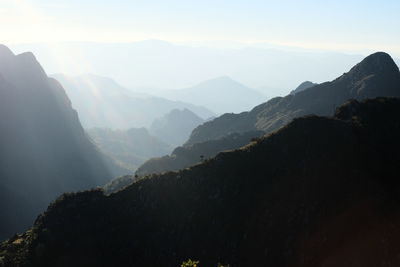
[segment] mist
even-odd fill
[[[38,59],[45,66],[48,73],[63,73],[69,75],[75,75],[85,73],[91,73],[112,78],[125,87],[134,90],[155,94],[161,90],[187,88],[207,80],[222,76],[227,76],[249,87],[257,89],[268,96],[285,95],[302,82],[308,80],[319,83],[324,81],[331,80],[362,59],[366,55],[295,48],[289,49],[283,46],[275,46],[271,48],[265,45],[253,44],[243,45],[237,48],[227,45],[222,46],[201,45],[184,45],[158,40],[145,40],[140,42],[122,43],[69,42],[42,44],[37,43],[14,45],[10,46],[15,52],[32,51]]]

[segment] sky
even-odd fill
[[[261,0],[132,0],[0,0],[0,42],[7,45],[25,43],[48,43],[68,41],[113,42],[130,42],[149,39],[159,39],[177,43],[225,41],[247,43],[266,43],[280,45],[358,53],[380,50],[388,51],[396,57],[400,57],[400,1],[396,0],[353,0],[341,1],[281,0],[277,1]]]

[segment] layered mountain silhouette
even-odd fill
[[[165,91],[162,95],[170,99],[187,102],[206,107],[219,114],[230,112],[238,112],[249,109],[265,101],[266,97],[256,90],[249,88],[240,83],[233,80],[226,76],[208,80],[190,88]]]
[[[294,118],[304,115],[311,114],[327,115],[332,114],[335,107],[350,98],[362,99],[375,96],[400,96],[400,81],[398,68],[386,53],[377,53],[368,57],[352,68],[350,72],[333,81],[319,85],[309,82],[305,82],[300,85],[286,97],[278,97],[256,107],[249,112],[243,112],[239,114],[225,114],[196,128],[192,133],[190,138],[186,144],[175,149],[170,156],[150,159],[137,169],[136,174],[142,175],[176,170],[194,165],[204,159],[214,156],[224,150],[230,150],[240,148],[252,139],[273,131],[285,125]],[[376,88],[383,88],[382,91]]]
[[[94,75],[69,76],[58,74],[53,76],[62,84],[71,100],[73,106],[78,112],[84,128],[102,128],[125,129],[141,127],[149,127],[154,120],[164,115],[174,109],[182,109],[186,108],[191,110],[203,118],[208,118],[214,115],[214,113],[203,107],[179,101],[174,101],[141,93],[136,93],[121,86],[111,79]]]
[[[99,190],[64,195],[51,205],[30,230],[1,244],[0,251],[3,266],[178,266],[188,258],[199,260],[202,266],[216,266],[217,262],[234,266],[308,266],[398,266],[400,249],[400,221],[398,167],[400,160],[400,99],[379,98],[361,103],[353,100],[337,110],[335,118],[311,116],[296,119],[278,131],[239,150],[223,153],[189,169],[147,177],[116,193],[106,196]]]
[[[126,130],[115,130],[103,128],[93,128],[86,131],[91,138],[101,151],[115,160],[119,165],[132,171],[134,171],[148,159],[165,155],[170,153],[173,148],[172,146],[163,142],[159,139],[151,135],[146,128],[133,128]]]
[[[9,237],[16,232],[26,229],[33,221],[36,216],[45,209],[50,202],[63,192],[87,189],[106,183],[115,175],[123,174],[104,157],[97,150],[87,137],[78,119],[76,111],[72,109],[71,104],[62,87],[56,80],[48,77],[31,52],[15,55],[5,45],[0,45],[0,194],[0,240]]]
[[[190,145],[197,143],[220,138],[231,133],[240,133],[252,130],[260,130],[269,133],[281,127],[289,122],[294,118],[306,115],[307,114],[328,115],[332,114],[336,107],[340,105],[349,99],[358,99],[358,100],[380,96],[400,96],[400,76],[399,69],[391,57],[387,54],[383,52],[377,52],[367,57],[349,71],[333,81],[320,84],[299,92],[295,94],[291,94],[285,97],[276,97],[254,108],[250,111],[237,114],[225,114],[211,121],[205,123],[194,129],[186,145]]]
[[[193,112],[186,108],[182,110],[176,109],[172,110],[168,113],[161,117],[154,120],[149,128],[150,133],[164,142],[171,145],[175,147],[183,144],[189,137],[193,129],[204,122],[205,120],[198,116]]]

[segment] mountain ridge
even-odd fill
[[[316,86],[309,81],[304,88],[304,82],[299,86],[300,90],[293,94],[293,90],[287,97],[276,97],[262,104],[255,107],[250,111],[237,114],[227,113],[213,120],[206,122],[193,130],[191,137],[183,146],[177,148],[168,156],[150,159],[139,167],[135,174],[141,176],[147,174],[178,170],[180,168],[186,168],[212,156],[216,155],[223,150],[230,150],[239,148],[254,138],[258,138],[264,134],[268,134],[290,122],[294,118],[310,114],[331,115],[338,104],[341,104],[353,97],[361,99],[377,96],[400,96],[400,75],[397,67],[386,53],[377,53],[372,55],[353,67],[349,72],[331,82],[326,82]],[[380,77],[377,82],[371,83],[376,76]],[[197,138],[197,142],[191,141]]]
[[[309,114],[324,115],[329,115],[333,114],[335,108],[350,98],[361,99],[383,96],[393,97],[400,96],[400,75],[398,67],[390,56],[383,52],[378,52],[368,56],[344,74],[330,82],[326,82],[312,87],[293,95],[288,95],[284,97],[277,97],[257,106],[250,111],[237,114],[225,114],[194,129],[189,139],[184,145],[188,145],[213,139],[217,139],[233,132],[242,132],[252,130],[261,130],[267,133],[271,132],[281,127],[294,118]]]
[[[30,231],[16,236],[0,245],[0,254],[3,258],[3,266],[53,266],[59,262],[63,266],[111,265],[164,266],[177,266],[189,258],[199,260],[204,266],[211,266],[218,262],[235,266],[253,266],[270,265],[278,267],[316,267],[324,264],[332,266],[385,266],[386,261],[398,265],[399,242],[400,232],[394,229],[400,224],[400,210],[398,206],[398,166],[391,163],[399,161],[400,99],[379,98],[360,102],[353,100],[338,109],[334,118],[311,116],[297,118],[279,130],[241,149],[223,153],[189,169],[147,177],[116,193],[105,197],[99,190],[64,195],[51,205],[47,211],[37,219]]]

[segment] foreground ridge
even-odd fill
[[[51,205],[30,230],[0,244],[0,258],[4,266],[176,266],[189,258],[198,260],[205,266],[213,266],[217,262],[228,263],[232,266],[385,266],[399,266],[400,240],[400,221],[398,167],[400,160],[400,100],[395,98],[378,98],[361,102],[353,100],[340,107],[332,118],[313,116],[298,118],[280,130],[258,140],[241,149],[223,153],[189,169],[147,177],[116,193],[106,196],[99,190],[64,195]]]

